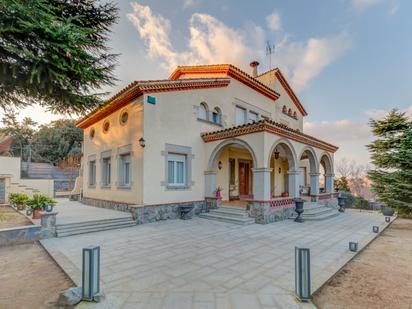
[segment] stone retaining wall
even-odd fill
[[[179,219],[180,217],[179,206],[189,206],[193,205],[194,207],[189,215],[198,215],[208,204],[203,201],[193,201],[191,202],[187,202],[177,203],[158,205],[136,205],[130,206],[132,213],[133,217],[136,221],[137,224],[141,224],[153,222],[162,220],[175,219]]]
[[[57,213],[53,212],[54,213],[42,213],[41,221],[41,225],[32,225],[17,227],[12,228],[0,229],[0,246],[14,245],[18,244],[29,243],[43,239],[54,237],[56,236],[56,232],[55,228],[56,222],[56,217]]]
[[[80,202],[86,205],[102,208],[109,209],[118,210],[116,211],[130,212],[129,204],[122,202],[111,201],[105,200],[96,199],[92,198],[84,197],[82,198],[81,198]]]

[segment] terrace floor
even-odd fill
[[[378,234],[372,233],[372,225],[379,225],[381,230],[387,226],[382,215],[347,211],[339,216],[323,221],[306,222],[301,224],[288,220],[266,225],[257,224],[242,226],[195,218],[191,220],[169,220],[127,228],[40,241],[60,265],[77,284],[81,286],[81,249],[89,245],[101,245],[101,279],[105,300],[100,304],[81,303],[78,308],[217,308],[313,308],[312,304],[299,304],[294,297],[294,246],[311,248],[312,291],[316,290],[355,255],[348,251],[348,241],[358,241],[361,249]]]

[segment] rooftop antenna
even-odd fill
[[[275,52],[275,45],[270,43],[269,41],[266,41],[266,55],[268,59],[269,63],[269,70],[273,69],[272,68],[272,54],[276,53]]]

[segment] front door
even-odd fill
[[[5,179],[0,179],[0,204],[5,203]]]
[[[239,194],[240,196],[245,195],[249,195],[249,178],[250,164],[246,162],[239,162]]]

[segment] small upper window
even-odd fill
[[[198,110],[198,119],[207,120],[208,120],[208,108],[206,103],[202,102],[199,107]]]
[[[236,125],[241,125],[245,124],[246,113],[246,109],[242,108],[237,106],[236,109],[235,115],[235,119]]]
[[[254,112],[250,111],[248,117],[248,121],[251,122],[256,122],[258,119],[258,114]]]
[[[110,127],[110,123],[109,121],[105,121],[103,124],[103,132],[106,133],[109,131]]]
[[[221,124],[221,110],[217,107],[215,107],[214,111],[212,113],[212,121],[217,124]]]
[[[120,123],[122,124],[126,124],[126,123],[128,120],[128,112],[126,111],[122,113],[120,119]]]
[[[95,135],[95,129],[93,128],[92,127],[89,133],[90,140],[91,139],[93,139]]]

